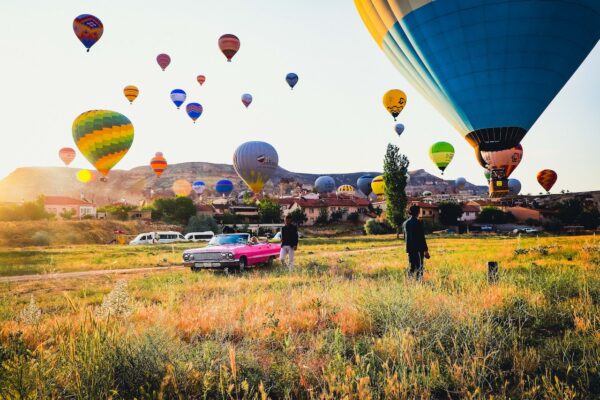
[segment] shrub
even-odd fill
[[[337,210],[332,212],[330,217],[330,221],[333,222],[338,222],[342,220],[347,211],[346,209],[339,209]]]
[[[357,212],[352,212],[347,215],[347,221],[354,223],[356,223],[359,221],[360,217],[359,213]]]
[[[558,232],[562,229],[563,225],[561,221],[558,219],[554,218],[550,218],[548,219],[544,219],[542,223],[542,226],[546,231],[551,232]]]
[[[50,243],[50,234],[44,231],[36,231],[32,237],[32,243],[37,246],[48,246]]]
[[[300,226],[307,222],[308,219],[303,209],[299,208],[296,209],[287,215],[291,218],[291,219],[296,225]]]
[[[327,209],[325,208],[321,208],[315,222],[318,225],[324,225],[328,223],[329,221],[329,214]]]
[[[127,291],[127,281],[122,280],[117,282],[113,290],[109,294],[104,297],[102,304],[96,313],[102,317],[126,317],[130,315],[133,310],[131,304],[129,295]]]
[[[394,233],[394,229],[386,222],[381,222],[375,219],[369,219],[365,224],[364,228],[367,234],[372,235],[376,235],[389,234]]]
[[[188,224],[185,230],[186,233],[193,232],[198,232],[211,231],[215,233],[219,233],[219,228],[217,223],[213,217],[208,215],[199,215],[190,217]]]
[[[22,323],[28,325],[37,325],[41,319],[41,315],[42,313],[40,308],[38,307],[33,295],[31,295],[29,304],[20,312],[18,320]]]
[[[60,217],[64,219],[65,220],[72,220],[76,213],[76,211],[72,209],[70,210],[66,210],[60,214]]]

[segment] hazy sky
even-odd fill
[[[0,77],[2,121],[0,147],[3,151],[0,178],[20,166],[60,166],[57,151],[62,146],[74,146],[71,134],[72,120],[88,109],[109,109],[126,114],[135,126],[135,141],[129,153],[116,168],[128,168],[147,164],[156,151],[163,151],[169,162],[200,161],[230,163],[236,145],[247,140],[266,140],[276,147],[282,168],[300,172],[327,173],[382,169],[382,157],[388,142],[396,143],[411,161],[411,169],[424,168],[433,173],[437,171],[427,155],[427,148],[438,139],[452,142],[456,149],[455,158],[444,176],[450,179],[463,176],[473,183],[484,184],[482,169],[476,162],[472,148],[393,67],[366,31],[351,0],[181,0],[175,1],[125,0],[84,1],[78,0],[1,0],[0,5]],[[523,140],[524,160],[512,176],[521,180],[525,192],[540,192],[534,175],[542,168],[555,169],[560,177],[553,191],[600,189],[600,99],[600,51],[598,45]],[[72,19],[83,13],[95,14],[105,25],[104,37],[87,53],[72,31]],[[394,122],[381,105],[382,94],[392,87],[406,90],[409,102],[399,118],[407,127],[400,139],[394,133]],[[168,95],[173,88],[185,89],[189,100],[203,104],[204,113],[194,126],[183,110],[176,110]],[[216,46],[218,37],[225,33],[235,33],[241,40],[241,50],[229,64]],[[121,89],[130,83],[140,87],[140,97],[130,106]],[[171,55],[172,63],[165,73],[160,70],[154,58],[163,51]],[[301,77],[295,90],[291,91],[283,78],[292,70]],[[254,103],[246,110],[239,97],[247,91],[254,96]],[[89,163],[79,154],[73,167],[90,167]],[[197,74],[207,75],[207,82],[201,88],[196,81]]]

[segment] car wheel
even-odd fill
[[[242,272],[247,268],[247,261],[246,257],[241,257],[239,263],[239,271]]]
[[[192,266],[191,269],[192,272],[199,272],[200,269]]]
[[[275,257],[273,256],[271,256],[266,263],[267,268],[268,267],[272,267],[274,263]]]

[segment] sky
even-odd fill
[[[92,109],[110,109],[129,116],[136,130],[132,148],[116,168],[126,169],[148,164],[155,152],[162,151],[169,163],[197,161],[230,163],[236,146],[247,140],[264,140],[276,147],[282,167],[295,172],[332,173],[381,170],[387,143],[395,143],[410,160],[410,170],[422,168],[441,176],[427,155],[430,144],[442,140],[451,142],[457,151],[444,176],[447,180],[462,176],[472,183],[484,185],[483,170],[476,161],[473,149],[394,67],[370,37],[351,0],[230,0],[226,1],[190,0],[167,1],[147,0],[107,0],[101,1],[61,0],[1,0],[0,5],[0,69],[1,150],[0,179],[21,166],[61,166],[57,153],[62,146],[74,147],[71,131],[72,122],[80,113]],[[534,175],[543,168],[555,169],[559,177],[553,191],[600,189],[600,99],[600,50],[597,46],[523,139],[524,159],[512,176],[522,181],[524,194],[541,192]],[[104,35],[88,54],[72,32],[72,20],[84,12],[98,16],[104,23]],[[404,89],[409,100],[399,119],[407,128],[400,138],[395,135],[393,119],[382,106],[381,97],[390,88]],[[188,92],[188,100],[202,103],[205,112],[195,124],[171,103],[168,93],[178,87]],[[229,64],[216,44],[224,32],[238,35],[242,48]],[[141,94],[131,106],[122,93],[123,87],[130,84],[138,86]],[[156,54],[169,53],[173,61],[164,73],[156,64]],[[295,71],[301,79],[293,91],[286,85],[285,74]],[[246,110],[240,100],[242,93],[251,93],[255,101]],[[71,167],[90,168],[90,164],[79,154]],[[206,74],[206,83],[201,87],[196,81],[197,74]]]

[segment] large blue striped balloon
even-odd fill
[[[233,191],[234,187],[233,182],[227,179],[222,179],[217,182],[215,186],[215,191],[219,194],[223,194],[221,195],[228,196]]]

